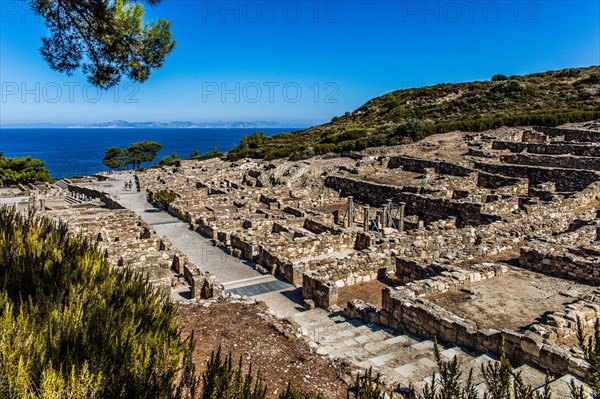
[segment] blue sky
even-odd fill
[[[124,81],[115,89],[103,92],[89,86],[81,74],[66,76],[50,70],[39,54],[40,38],[45,35],[43,20],[33,15],[20,0],[0,0],[0,80],[2,84],[0,119],[1,124],[46,122],[63,123],[96,122],[123,119],[131,121],[154,120],[160,121],[181,120],[199,121],[272,120],[301,125],[317,124],[356,108],[371,98],[393,90],[438,83],[488,79],[494,74],[523,74],[552,69],[600,64],[600,1],[595,1],[380,1],[215,1],[165,0],[154,8],[147,7],[146,19],[168,18],[178,45],[161,70],[154,72],[145,84],[134,84]]]

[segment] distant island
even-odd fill
[[[130,122],[123,120],[114,120],[108,122],[77,124],[62,124],[46,123],[24,124],[10,124],[2,125],[2,128],[147,128],[241,128],[303,128],[308,127],[308,124],[298,123],[294,124],[275,121],[228,121],[206,122],[175,121],[165,122],[150,121]]]

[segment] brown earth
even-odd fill
[[[377,310],[380,310],[382,305],[382,290],[389,285],[377,280],[369,282],[350,286],[341,287],[338,291],[338,300],[337,302],[338,306],[345,308],[349,300],[355,299],[359,299],[372,305],[374,305]]]
[[[344,366],[314,352],[303,338],[297,338],[293,327],[289,322],[280,320],[271,314],[264,303],[252,303],[229,300],[220,300],[202,303],[193,303],[179,305],[178,316],[183,338],[187,338],[192,331],[196,340],[194,359],[199,374],[204,370],[212,352],[220,346],[226,355],[231,350],[235,363],[241,356],[245,371],[251,362],[253,371],[260,369],[266,378],[269,398],[275,398],[292,382],[293,386],[307,392],[325,394],[328,398],[345,397],[347,385],[338,377],[344,373]]]

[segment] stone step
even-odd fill
[[[571,375],[565,375],[549,383],[549,387],[551,391],[553,398],[567,398],[571,397],[570,391],[570,387],[571,381],[575,382],[576,386],[583,386],[584,390],[588,397],[592,397],[591,394],[591,390],[588,385],[578,378]],[[543,386],[537,390],[543,393]]]
[[[543,371],[530,365],[525,364],[513,370],[517,373],[521,373],[523,380],[534,387],[539,388],[544,386],[546,380],[547,374]],[[553,397],[557,397],[555,394]]]
[[[82,202],[82,201],[76,198],[68,196],[65,197],[65,202],[69,204],[75,205],[83,203]]]
[[[407,387],[411,384],[421,388],[425,383],[431,383],[433,374],[438,371],[434,353],[434,341],[406,334],[401,334],[374,324],[368,324],[355,320],[347,319],[341,315],[330,315],[323,309],[314,309],[293,315],[304,331],[318,343],[324,352],[335,358],[342,358],[365,370],[371,368],[380,375],[382,379],[391,385]],[[446,361],[456,357],[461,364],[462,378],[465,382],[471,370],[474,384],[482,394],[486,389],[482,372],[482,366],[497,361],[497,356],[490,354],[481,354],[462,347],[440,344],[441,355]],[[546,374],[542,371],[529,365],[522,365],[514,370],[521,373],[525,381],[537,388],[544,385]],[[568,392],[568,380],[563,377],[553,382],[557,392],[553,397],[565,397],[562,392]]]
[[[294,287],[290,284],[277,279],[270,275],[262,279],[256,280],[259,283],[253,283],[246,285],[242,285],[238,284],[236,288],[228,288],[227,284],[225,284],[226,292],[229,293],[244,296],[255,296],[267,293],[286,290]]]

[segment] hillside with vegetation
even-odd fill
[[[534,125],[555,126],[570,122],[580,122],[600,118],[600,65],[584,68],[574,68],[517,76],[494,75],[489,81],[438,84],[433,86],[394,91],[373,99],[354,111],[332,119],[329,123],[294,132],[281,133],[268,137],[259,132],[243,138],[239,144],[230,150],[229,158],[233,160],[248,157],[272,159],[290,156],[297,159],[333,152],[357,150],[375,146],[400,144],[418,140],[429,135],[457,130],[470,131],[482,131],[503,126],[517,126]]]

